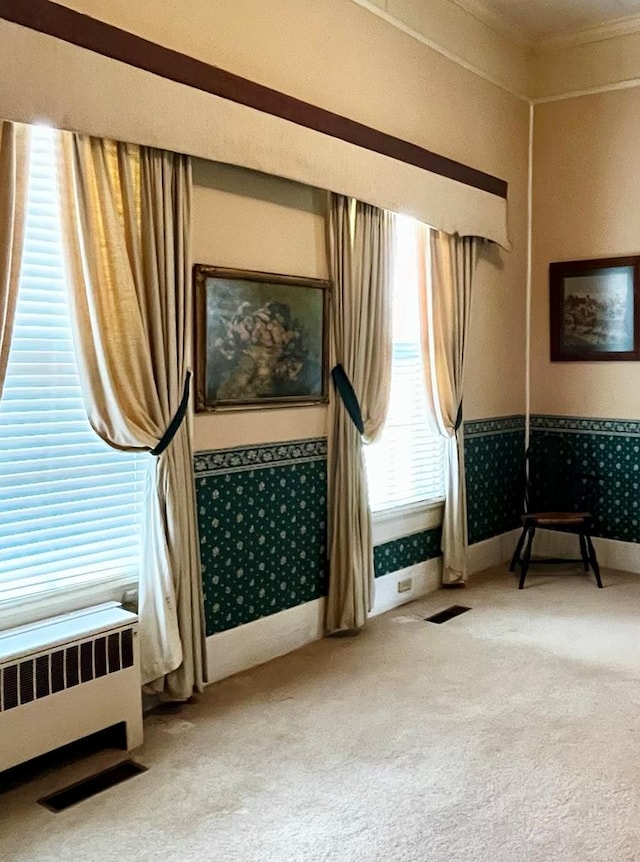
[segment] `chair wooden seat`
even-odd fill
[[[578,460],[572,446],[558,434],[533,435],[525,457],[525,513],[521,516],[522,529],[510,566],[512,572],[520,565],[519,589],[523,589],[527,573],[532,562],[531,555],[533,540],[538,528],[578,535],[581,559],[586,574],[592,568],[598,588],[602,588],[599,566],[592,540],[595,519],[592,513],[598,497],[598,481],[594,471]],[[567,562],[563,560],[535,560],[535,562]]]
[[[531,513],[523,515],[521,519],[523,525],[527,522],[535,521],[540,526],[564,525],[568,526],[573,525],[581,525],[589,521],[593,521],[592,514],[585,512],[546,512],[542,513]]]

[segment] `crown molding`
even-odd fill
[[[452,0],[453,3],[488,27],[507,37],[521,47],[530,48],[536,43],[534,34],[514,22],[496,10],[491,8],[480,0]]]
[[[607,23],[584,28],[579,30],[547,37],[536,41],[534,45],[534,53],[546,53],[562,48],[568,48],[611,39],[640,32],[640,14],[631,16],[626,16]]]
[[[531,101],[528,93],[522,92],[510,86],[506,81],[493,76],[474,64],[466,60],[460,55],[450,50],[443,45],[429,38],[423,33],[416,30],[397,17],[388,13],[380,6],[370,0],[350,0],[355,4],[365,9],[392,26],[467,70],[513,96],[527,103]],[[457,0],[451,1],[457,4]]]
[[[609,83],[589,88],[579,89],[551,95],[536,97],[531,100],[531,104],[535,106],[549,103],[565,101],[572,99],[618,91],[640,88],[640,78],[628,79],[617,82]]]

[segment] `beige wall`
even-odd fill
[[[511,91],[523,94],[528,93],[529,75],[529,50],[520,40],[511,38],[503,32],[491,27],[450,0],[353,0],[365,6],[376,6],[400,27],[407,27],[481,72],[485,76],[498,82]]]
[[[549,362],[549,341],[548,264],[552,261],[595,258],[640,253],[640,88],[600,94],[536,106],[534,209],[534,272],[532,302],[532,412],[615,418],[640,418],[639,364],[630,362],[554,363]]]
[[[529,93],[535,99],[546,98],[613,85],[640,79],[640,32],[621,35],[612,35],[592,41],[575,44],[564,44],[559,40],[557,45],[534,53],[531,60]]]
[[[193,228],[192,234],[194,263],[292,274],[327,279],[324,226],[324,193],[308,187],[238,168],[195,159],[194,168]],[[194,448],[199,451],[220,448],[326,436],[326,406],[302,407],[196,415],[194,425]]]

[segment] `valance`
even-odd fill
[[[405,213],[448,233],[483,237],[510,249],[507,231],[507,201],[499,196],[252,108],[169,80],[20,25],[0,20],[0,78],[0,102],[4,119],[32,123],[45,121],[59,128],[156,147],[256,170],[349,196],[387,210]]]

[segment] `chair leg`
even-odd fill
[[[587,532],[586,538],[589,554],[589,561],[594,572],[598,588],[603,588],[600,574],[600,570],[596,555],[595,549],[590,536]]]
[[[528,537],[526,546],[521,563],[521,569],[518,589],[524,589],[525,578],[530,564],[531,553],[533,540],[535,533],[535,526],[530,526],[527,528],[528,532]]]
[[[517,564],[520,558],[520,554],[526,537],[527,531],[527,526],[524,526],[520,535],[509,567],[509,572],[514,572]]]
[[[585,534],[581,533],[579,535],[580,548],[582,560],[583,562],[584,572],[588,574],[589,568],[589,559]]]

